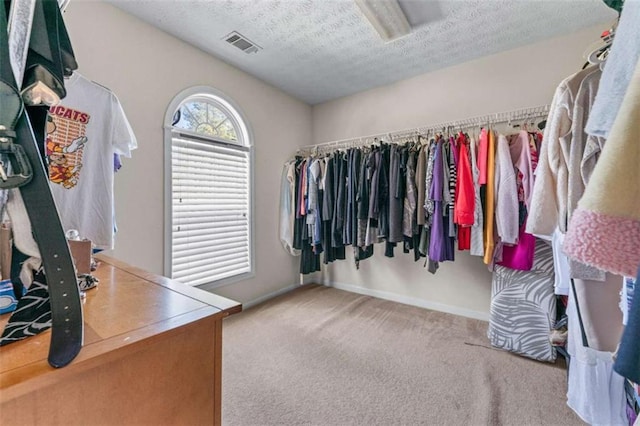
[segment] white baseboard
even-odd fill
[[[277,297],[293,290],[296,288],[300,287],[300,284],[294,284],[278,290],[274,292],[270,293],[248,302],[243,304],[243,309],[247,309],[273,298]]]
[[[326,286],[359,294],[370,296],[395,302],[418,307],[452,314],[480,320],[485,321],[489,321],[489,313],[471,310],[458,307],[425,300],[389,292],[361,287],[355,285],[323,280],[322,283]]]
[[[317,283],[322,281],[321,272],[317,272],[315,273],[305,275],[301,275],[300,284],[301,285],[312,284]]]
[[[301,283],[288,286],[243,304],[243,308],[247,309],[273,298],[277,297],[298,288],[302,285],[313,283],[322,282],[323,285],[342,290],[374,297],[395,302],[418,307],[452,314],[485,321],[489,321],[489,313],[471,310],[412,297],[389,292],[361,287],[355,285],[317,279],[317,276],[307,275],[302,278]]]

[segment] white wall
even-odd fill
[[[584,62],[582,55],[586,48],[598,39],[603,27],[597,26],[575,33],[504,52],[318,105],[313,107],[313,138],[316,143],[400,130],[447,121],[550,103],[556,87],[563,78],[579,70]],[[491,276],[480,259],[457,251],[455,263],[443,263],[435,277],[422,267],[423,261],[414,264],[412,256],[400,254],[392,259],[384,258],[382,246],[376,246],[377,253],[374,258],[361,263],[360,271],[356,270],[352,262],[336,262],[324,271],[324,281],[335,283],[351,290],[380,295],[401,301],[482,318],[486,318],[489,309]]]
[[[246,115],[255,137],[255,259],[256,275],[253,279],[220,288],[216,292],[243,302],[250,301],[294,284],[298,279],[296,262],[281,248],[278,238],[278,194],[282,163],[298,146],[308,144],[311,139],[311,108],[277,89],[105,3],[73,1],[65,14],[65,19],[82,74],[114,91],[120,99],[138,139],[139,148],[116,176],[116,208],[119,231],[113,256],[156,273],[163,273],[163,222],[164,218],[163,181],[163,120],[168,104],[183,89],[198,85],[208,85],[225,93],[237,103]]]

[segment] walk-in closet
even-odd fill
[[[15,425],[491,425],[640,425],[640,130],[640,0],[7,0],[0,3],[0,424]]]

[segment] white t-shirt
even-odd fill
[[[47,163],[50,185],[65,232],[70,229],[77,229],[81,237],[90,239],[98,249],[112,249],[114,232],[114,154],[130,157],[131,151],[137,147],[137,141],[116,96],[110,91],[75,72],[65,83],[67,95],[60,104],[50,108],[47,123],[46,150]]]

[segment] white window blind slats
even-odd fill
[[[176,258],[190,255],[196,252],[194,250],[200,250],[213,253],[221,252],[227,249],[234,250],[240,247],[247,247],[247,242],[241,238],[231,239],[233,238],[227,238],[224,242],[220,241],[212,241],[201,238],[194,237],[193,239],[186,244],[180,241],[176,244],[174,253],[175,253]]]
[[[238,255],[238,253],[234,251],[215,256],[215,261],[212,261],[212,256],[202,253],[198,255],[192,255],[190,261],[176,264],[175,271],[177,273],[188,270],[190,274],[200,268],[204,271],[211,267],[213,265],[220,267],[246,262],[246,255]]]
[[[247,253],[248,244],[244,241],[237,240],[228,242],[223,246],[202,245],[195,248],[191,246],[186,247],[182,246],[175,247],[173,251],[174,261],[174,267],[181,265],[188,264],[192,262],[206,259],[210,264],[214,264],[228,255],[232,255],[236,258],[243,259]]]
[[[196,149],[192,150],[176,148],[172,150],[173,157],[177,160],[178,164],[184,161],[192,161],[209,168],[211,164],[219,164],[231,168],[233,168],[240,164],[247,163],[247,152],[238,152],[237,155],[231,155],[212,153],[199,153]]]
[[[246,268],[248,264],[248,256],[241,258],[236,257],[236,259],[219,262],[213,265],[207,261],[198,261],[183,265],[176,266],[176,277],[180,277],[196,275],[205,278],[207,273],[213,276],[222,273],[233,271],[234,268]]]
[[[197,229],[217,229],[221,230],[228,229],[236,229],[246,231],[248,230],[248,225],[246,220],[241,220],[222,222],[222,223],[215,221],[202,221],[196,218],[189,218],[179,222],[181,223],[174,224],[174,232],[182,232]],[[181,237],[178,234],[177,237]]]
[[[238,218],[242,218],[246,216],[248,212],[248,204],[240,204],[240,202],[236,200],[220,201],[215,204],[211,204],[211,201],[204,199],[202,203],[195,202],[187,203],[180,203],[174,207],[173,212],[176,216],[176,220],[186,217],[191,212],[195,213],[191,217],[203,217],[210,216],[212,220],[218,220],[218,216],[234,213]]]
[[[240,156],[240,153],[247,153],[248,148],[240,145],[234,146],[233,145],[224,143],[220,144],[213,141],[207,141],[182,137],[179,135],[174,134],[173,141],[173,149],[196,150],[199,154],[214,153],[219,153],[223,155],[234,156]]]
[[[183,167],[177,165],[176,170],[176,178],[178,179],[182,178],[180,174],[186,172],[191,179],[196,178],[209,178],[208,180],[212,180],[211,178],[224,178],[225,180],[234,178],[238,180],[244,179],[243,171],[246,168],[246,164],[237,164],[233,166],[227,166],[220,164],[211,164],[206,167],[202,165],[198,165],[195,161],[193,163]]]
[[[195,244],[206,241],[211,241],[210,238],[209,231],[200,232],[199,236],[197,232],[190,231],[190,235],[185,235],[181,237],[173,238],[172,243],[177,246],[186,247],[190,244],[194,243]],[[216,240],[216,243],[221,244],[231,244],[240,241],[246,242],[241,238],[236,240],[230,239],[220,239]]]
[[[174,247],[173,253],[176,258],[187,258],[191,256],[198,256],[199,253],[206,252],[206,255],[215,255],[226,251],[230,253],[234,251],[234,253],[246,250],[247,245],[245,241],[240,241],[223,245],[214,245],[207,241],[203,241],[198,243],[188,245],[184,247],[179,245]]]
[[[193,192],[178,192],[181,190],[176,188],[176,192],[173,197],[174,201],[180,203],[187,203],[191,201],[205,200],[214,198],[215,199],[242,200],[246,200],[246,196],[248,195],[248,191],[244,189],[236,190],[237,191],[229,190],[222,190],[216,194],[210,192],[198,194]],[[243,203],[247,205],[247,202]]]
[[[244,213],[248,207],[248,204],[239,199],[220,199],[213,203],[209,200],[185,200],[184,198],[181,200],[176,200],[176,206],[174,207],[174,211],[182,211],[190,209],[201,211],[208,211],[215,212],[220,209],[234,209],[240,213]]]
[[[225,215],[231,213],[237,214],[240,217],[248,216],[246,212],[247,209],[246,206],[230,205],[225,206],[225,205],[216,206],[216,210],[212,212],[207,210],[203,211],[206,213],[210,213],[217,217],[219,215]],[[177,209],[173,211],[181,214],[181,209]],[[188,214],[189,210],[188,209],[184,209],[185,214]],[[245,210],[241,212],[240,210]]]
[[[176,165],[185,165],[186,162],[192,162],[206,168],[210,169],[213,164],[219,165],[227,168],[231,170],[238,167],[243,164],[247,163],[247,152],[239,152],[238,156],[207,155],[198,155],[196,149],[192,152],[185,152],[185,150],[172,150],[172,155],[176,160]]]
[[[217,175],[227,177],[232,177],[243,178],[243,170],[249,162],[243,161],[226,162],[218,161],[206,161],[206,158],[194,158],[190,160],[183,160],[182,163],[176,162],[176,177],[179,177],[179,173],[187,171],[192,176],[199,176],[206,177],[210,175]]]
[[[248,195],[247,182],[225,184],[224,186],[208,186],[200,191],[198,189],[203,186],[201,181],[195,181],[191,184],[185,185],[183,181],[179,184],[174,186],[174,192],[175,190],[174,198],[181,198],[186,199],[195,198],[197,199],[215,197],[221,193],[228,195],[241,195],[246,197]],[[218,192],[218,188],[222,190],[222,192]]]
[[[211,256],[193,256],[191,260],[178,263],[175,267],[175,272],[178,273],[187,269],[192,272],[203,271],[213,266],[222,267],[246,262],[247,255],[240,255],[231,252],[221,255],[217,255],[213,261]]]
[[[186,218],[175,220],[172,229],[176,234],[172,237],[177,238],[187,236],[188,231],[201,229],[206,230],[216,230],[233,229],[248,231],[248,219],[244,217],[239,217],[234,221],[218,221],[215,219],[201,219],[192,217],[190,218]],[[182,235],[179,233],[186,233]]]
[[[246,176],[244,173],[248,164],[237,165],[239,167],[230,167],[226,169],[222,166],[214,168],[207,169],[191,164],[192,165],[182,167],[180,166],[175,168],[174,178],[178,184],[185,182],[190,183],[194,180],[202,181],[203,180],[213,183],[220,184],[226,182],[233,183],[246,182]]]
[[[238,213],[230,212],[225,213],[220,213],[215,215],[215,222],[232,222],[238,220],[244,220],[244,215],[239,215]],[[183,215],[181,220],[186,220],[187,217],[196,220],[200,220],[201,217],[209,217],[210,215],[206,212],[195,212],[191,215],[187,212],[183,213],[174,211],[173,214],[178,216]],[[180,217],[176,218],[180,220]]]
[[[240,182],[231,184],[211,186],[212,187],[206,187],[199,191],[197,187],[201,187],[202,181],[192,181],[190,185],[188,182],[181,182],[175,187],[175,191],[181,195],[181,198],[188,198],[186,199],[194,198],[198,199],[205,198],[215,198],[221,194],[224,194],[242,196],[246,197],[249,193],[246,189],[246,182]]]
[[[179,230],[177,225],[173,230],[173,239],[175,243],[189,244],[189,237],[203,236],[208,234],[213,235],[218,239],[227,240],[232,237],[239,237],[246,238],[249,229],[248,226],[244,226],[240,229],[236,228],[229,229],[224,227],[220,228],[214,226],[184,225],[179,227]]]
[[[174,208],[178,209],[188,205],[210,205],[215,206],[222,202],[225,204],[234,204],[240,206],[239,209],[243,206],[247,206],[246,197],[248,194],[245,190],[240,194],[221,193],[219,197],[195,198],[198,195],[178,194],[172,198],[176,204]],[[214,204],[211,203],[213,199]]]
[[[207,234],[207,233],[216,235],[217,239],[222,240],[228,242],[234,241],[242,239],[246,237],[247,231],[245,230],[218,230],[214,228],[202,228],[198,229],[183,231],[174,231],[174,234],[183,233],[189,236],[201,236]],[[173,241],[179,242],[179,236]],[[186,244],[189,243],[187,238]]]
[[[173,198],[174,208],[182,208],[187,205],[217,205],[219,201],[223,201],[226,203],[232,202],[240,206],[249,206],[247,199],[249,192],[243,189],[236,192],[221,191],[220,193],[203,193],[199,194],[186,192],[174,194]]]
[[[187,211],[183,212],[178,211],[174,211],[174,224],[181,225],[196,224],[226,226],[242,226],[246,224],[246,218],[242,215],[237,215],[227,219],[220,219],[217,217],[212,217],[209,212],[191,212]]]
[[[184,171],[177,169],[173,177],[176,181],[176,184],[186,186],[194,183],[194,181],[199,182],[203,182],[205,181],[220,186],[224,185],[226,183],[245,183],[247,182],[246,178],[242,172],[235,175],[230,172],[225,173],[219,170],[210,172],[204,172],[200,173],[188,170]],[[246,170],[246,166],[244,166],[243,171]]]
[[[221,268],[213,274],[209,271],[189,274],[176,274],[173,278],[182,282],[191,284],[192,285],[200,285],[215,281],[216,281],[231,277],[239,274],[251,272],[251,267],[249,261],[242,265],[235,265],[229,268]]]
[[[225,265],[219,265],[217,269],[212,272],[206,267],[193,267],[190,271],[181,273],[184,276],[195,276],[205,278],[207,273],[215,276],[216,275],[223,274],[234,271],[234,269],[241,269],[249,267],[248,256],[244,262],[238,262]]]
[[[173,278],[191,285],[205,284],[251,271],[250,246],[250,200],[249,155],[247,148],[189,138],[173,132],[171,153],[172,181],[171,272]]]
[[[178,169],[192,166],[203,167],[200,170],[203,175],[205,171],[217,171],[220,169],[214,169],[213,165],[226,169],[226,171],[234,172],[238,172],[241,167],[247,163],[247,153],[241,153],[243,157],[229,157],[229,159],[224,159],[216,157],[198,156],[195,152],[188,155],[172,152],[173,157],[176,161],[176,165]]]
[[[218,251],[223,251],[224,248],[228,246],[231,251],[237,246],[248,246],[247,242],[241,238],[228,238],[223,240],[219,240],[219,245],[213,246],[221,249]],[[188,257],[186,256],[182,256],[181,252],[194,248],[189,244],[177,244],[174,248],[174,254],[178,257]],[[194,243],[200,244],[208,241],[203,239],[194,240]],[[201,248],[205,252],[207,251],[209,246],[207,244]]]
[[[228,237],[226,238],[220,238],[216,241],[222,244],[237,244],[242,243],[246,246],[248,246],[244,237]],[[206,231],[199,234],[196,232],[193,240],[197,243],[203,242],[202,241],[201,237],[209,236],[211,233],[210,231]],[[185,249],[190,247],[190,241],[185,244],[179,241],[176,245],[176,254],[180,250]]]
[[[218,204],[185,203],[181,203],[177,200],[178,205],[173,208],[173,214],[175,218],[174,223],[184,220],[196,219],[201,221],[214,220],[217,222],[229,222],[234,220],[243,220],[249,210],[249,204],[241,204],[236,201],[232,203]],[[227,216],[233,214],[233,218],[223,219],[222,216]],[[234,208],[229,210],[232,206]]]
[[[178,234],[173,239],[175,245],[187,245],[191,244],[191,238],[215,233],[218,239],[222,241],[223,240],[228,243],[232,240],[245,240],[249,228],[245,227],[239,229],[229,228],[203,227],[194,227],[191,229],[186,229],[174,230],[173,234]]]
[[[175,171],[175,178],[179,180],[184,177],[181,175],[184,173],[188,179],[203,179],[216,182],[220,179],[235,181],[241,181],[246,179],[243,172],[248,164],[238,164],[232,167],[212,164],[207,167],[194,163],[184,166],[177,165]]]

